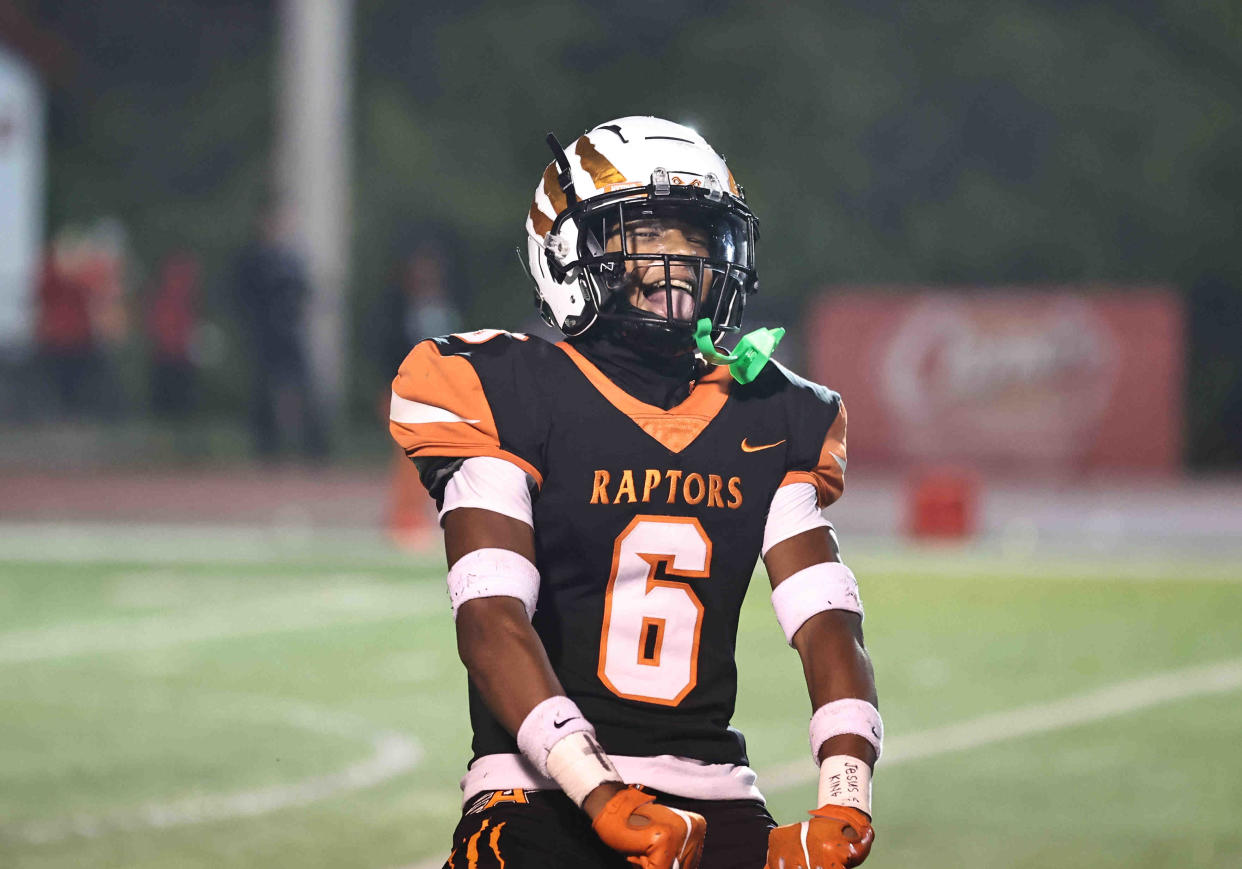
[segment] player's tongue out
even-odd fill
[[[663,315],[670,312],[669,306],[671,297],[671,315],[673,319],[687,321],[693,318],[695,311],[693,288],[688,281],[674,279],[668,282],[662,281],[644,288],[645,307],[655,313]]]

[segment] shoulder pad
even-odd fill
[[[494,356],[516,351],[520,352],[522,345],[532,345],[544,343],[541,339],[518,332],[511,332],[499,329],[481,329],[470,332],[456,333],[432,339],[442,356],[455,356],[475,354]]]
[[[414,347],[401,365],[393,382],[390,409],[390,433],[410,458],[491,456],[512,461],[541,483],[543,477],[532,464],[509,449],[510,437],[501,438],[491,401],[471,357],[482,347],[493,353],[503,352],[522,339],[498,330],[482,330],[478,332],[425,340]]]
[[[777,389],[793,390],[795,394],[808,399],[812,399],[834,408],[840,404],[841,396],[833,390],[825,386],[802,377],[779,363],[772,361],[765,373],[771,372],[768,376],[778,380]]]
[[[847,463],[846,440],[846,410],[840,395],[827,387],[801,377],[778,363],[773,363],[764,371],[764,388],[782,400],[791,433],[790,464],[782,483],[807,482],[815,486],[819,505],[822,509],[837,500],[843,492],[845,467]]]

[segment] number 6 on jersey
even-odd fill
[[[668,577],[707,578],[713,546],[696,518],[640,515],[635,517],[616,540],[605,602],[598,674],[605,685],[619,697],[676,707],[697,684],[697,662],[704,607],[688,583]],[[663,578],[656,578],[661,563],[664,567]]]

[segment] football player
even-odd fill
[[[529,264],[541,313],[567,337],[556,345],[522,334],[487,330],[424,341],[412,350],[394,379],[390,427],[441,508],[459,653],[468,671],[473,751],[447,869],[640,866],[644,869],[844,867],[861,863],[871,847],[870,782],[882,735],[857,586],[820,511],[841,496],[846,458],[846,413],[840,396],[768,360],[775,335],[765,329],[743,338],[732,355],[716,343],[740,328],[746,298],[758,289],[754,255],[759,225],[723,159],[692,129],[653,117],[625,117],[599,125],[564,148],[549,135],[554,157],[538,185],[526,222]],[[810,819],[778,828],[766,809],[740,733],[730,726],[736,693],[735,642],[740,609],[757,558],[768,568],[777,620],[801,659],[811,699],[810,742],[820,773],[819,797]]]

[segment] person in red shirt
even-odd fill
[[[160,265],[147,308],[146,329],[151,355],[151,405],[157,415],[165,418],[182,419],[189,415],[197,400],[197,371],[193,356],[193,346],[198,328],[201,279],[201,265],[196,255],[190,250],[178,250],[166,257]]]
[[[49,388],[45,410],[66,414],[92,410],[95,405],[90,386],[99,358],[99,352],[92,326],[89,288],[64,267],[63,258],[53,249],[45,254],[38,286],[38,310],[36,328],[39,364]]]

